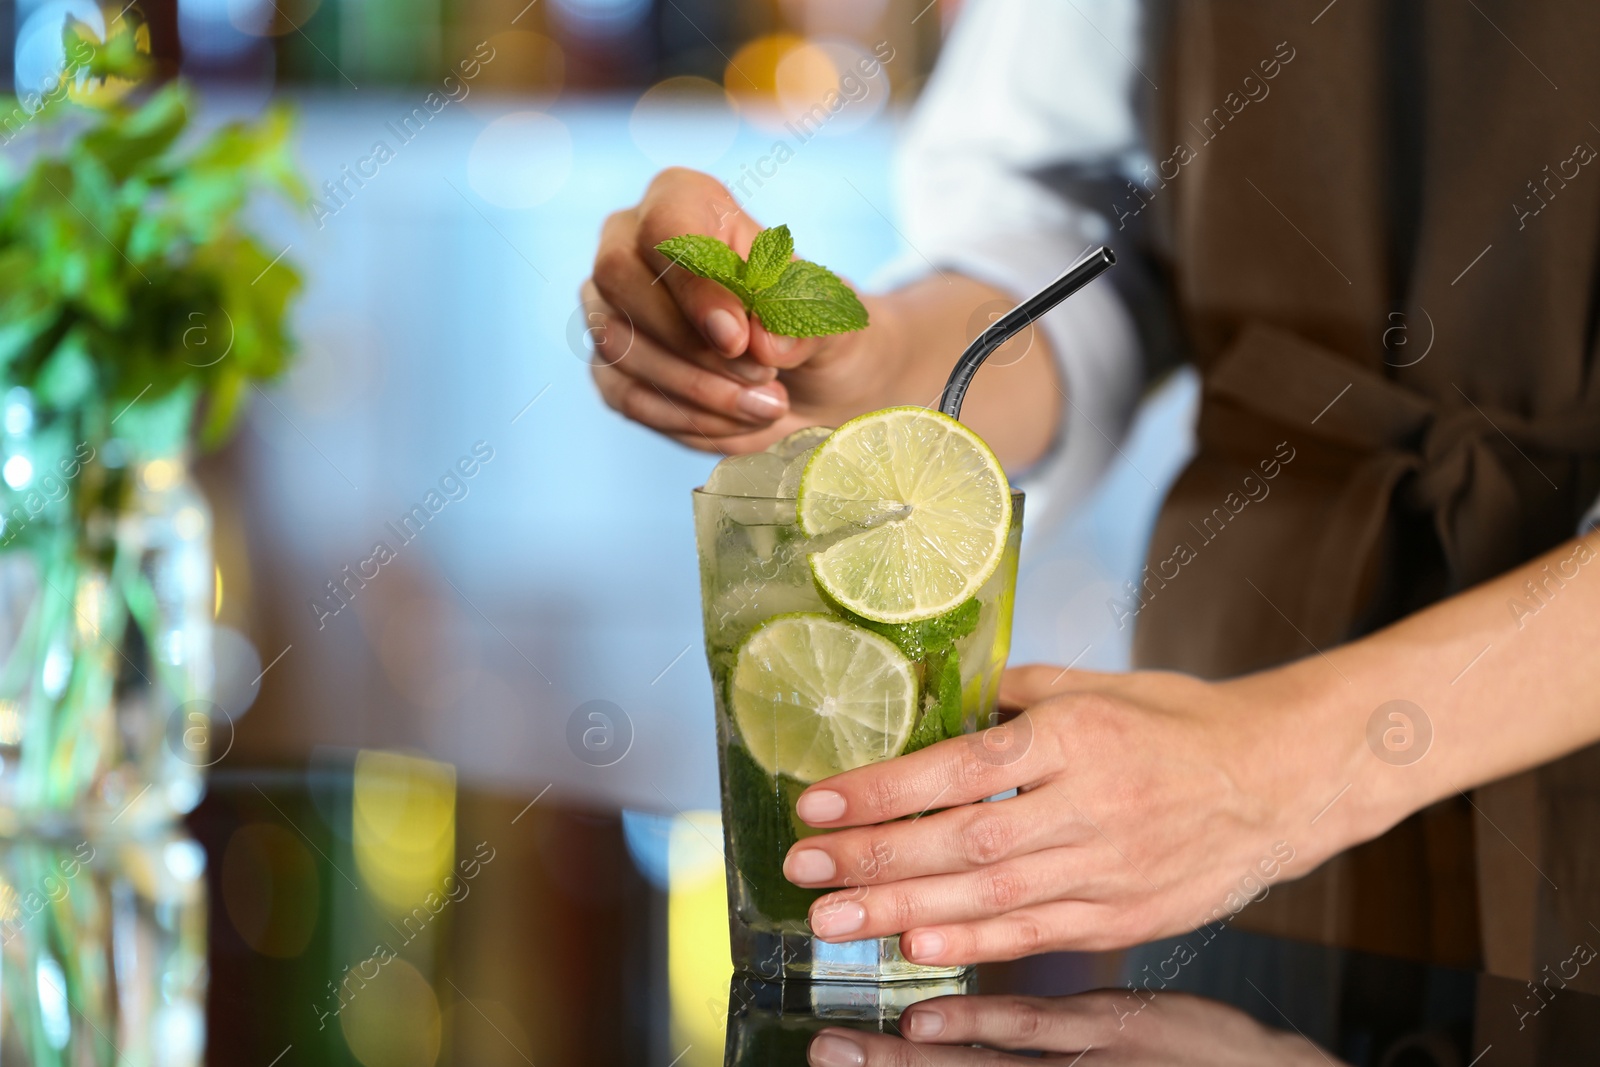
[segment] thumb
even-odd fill
[[[673,266],[656,247],[661,241],[690,233],[719,239],[745,257],[760,224],[744,212],[724,186],[709,175],[677,167],[661,173],[652,182],[639,207],[639,253],[658,275],[657,282],[668,289],[686,320],[724,357],[735,358],[748,349],[752,325],[742,303],[732,292],[717,283]]]

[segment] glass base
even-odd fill
[[[957,978],[972,969],[968,966],[929,966],[910,963],[900,953],[898,936],[841,943],[827,943],[808,934],[765,931],[749,928],[735,914],[730,921],[730,938],[734,969],[739,974],[770,982],[792,980],[850,983],[926,982]]]
[[[899,1034],[898,1021],[907,1007],[930,998],[971,993],[975,984],[970,977],[927,982],[901,981],[885,983],[807,982],[766,982],[737,975],[730,981],[724,1063],[728,1067],[770,1067],[774,1064],[805,1064],[811,1040],[820,1029],[841,1026],[872,1032]]]

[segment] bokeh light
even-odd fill
[[[821,54],[833,71],[832,80],[823,85],[820,76],[823,65],[815,58],[808,60],[813,69],[809,77],[791,85],[782,67],[779,72],[778,89],[780,103],[786,113],[798,116],[790,120],[797,123],[804,118],[808,125],[815,121],[817,130],[828,135],[837,135],[857,129],[883,111],[891,98],[891,81],[887,68],[871,51],[848,39],[813,40],[804,52]],[[828,116],[825,120],[817,121],[824,110]]]
[[[731,56],[724,72],[723,83],[727,91],[738,103],[744,114],[756,123],[770,128],[782,125],[777,95],[777,69],[788,52],[805,45],[805,39],[793,34],[780,33],[761,36],[746,43]]]
[[[691,76],[679,76],[665,79],[648,89],[635,104],[629,117],[629,131],[634,144],[655,164],[662,167],[676,165],[707,169],[731,147],[738,135],[739,121],[736,105],[723,87],[708,79]]]
[[[724,73],[724,86],[753,124],[765,130],[786,133],[803,141],[818,132],[837,133],[856,128],[883,109],[889,99],[889,80],[884,66],[871,51],[847,39],[810,40],[790,34],[773,34],[754,39],[733,55]]]
[[[13,61],[15,92],[21,97],[49,92],[58,85],[66,62],[63,33],[68,17],[83,22],[97,39],[103,39],[106,32],[105,16],[92,0],[48,0],[29,14],[17,30]]]
[[[787,119],[792,120],[822,107],[828,93],[839,86],[840,72],[827,51],[808,41],[787,49],[780,57],[773,71],[774,91],[777,105]]]
[[[451,765],[393,752],[362,750],[355,762],[352,813],[352,849],[365,885],[377,902],[394,915],[404,915],[420,908],[429,916],[428,899],[445,891],[444,880],[454,864],[455,837],[456,774]]]
[[[251,950],[275,958],[292,958],[302,954],[315,931],[319,914],[320,882],[315,861],[297,836],[277,824],[259,822],[246,824],[233,833],[224,850],[220,873],[222,903],[233,927]]]
[[[467,164],[468,182],[477,194],[495,206],[514,210],[532,208],[547,201],[559,193],[571,174],[573,159],[573,142],[567,127],[556,118],[538,111],[517,111],[503,116],[490,123],[478,136],[470,151]]]
[[[375,978],[364,983],[340,1012],[339,1019],[348,1049],[364,1067],[433,1067],[441,1050],[442,1018],[437,996],[420,972],[406,960],[396,958],[385,964]]]
[[[670,882],[668,898],[668,981],[671,1009],[672,1043],[675,1049],[687,1046],[719,1052],[725,1026],[720,1015],[707,1010],[708,1006],[727,1001],[729,942],[725,863],[716,842],[723,841],[720,816],[712,811],[687,812],[673,819],[668,839]],[[712,1055],[699,1062],[720,1062]]]

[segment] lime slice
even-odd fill
[[[731,714],[750,754],[769,775],[787,775],[807,784],[899,753],[908,738],[916,714],[917,686],[913,666],[888,639],[823,614],[798,613],[774,617],[756,629],[739,649],[729,685]]]
[[[860,531],[809,557],[818,586],[846,609],[869,620],[891,623],[915,622],[948,613],[973,596],[998,566],[1004,554],[1011,518],[1010,488],[1001,464],[980,438],[961,423],[937,411],[910,406],[885,409],[848,421],[817,447],[800,480],[797,516],[804,534],[814,537],[860,527]]]

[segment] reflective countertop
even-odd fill
[[[1058,954],[981,967],[965,981],[931,986],[766,985],[730,974],[719,827],[714,813],[586,811],[551,792],[504,796],[461,787],[449,765],[385,752],[351,752],[320,760],[317,767],[220,773],[184,833],[139,844],[93,844],[92,880],[75,870],[59,893],[21,894],[5,924],[8,976],[22,959],[64,958],[67,973],[38,964],[38,1042],[90,1024],[131,1063],[155,1063],[197,1037],[202,1002],[207,1064],[285,1067],[362,1063],[365,1067],[782,1064],[825,1061],[816,1031],[842,1027],[864,1063],[1007,1063],[962,1041],[1029,1050],[1071,1062],[1162,1063],[1323,1063],[1474,1066],[1593,1063],[1600,1048],[1600,1003],[1571,991],[1214,928],[1119,954]],[[139,1034],[124,1019],[95,1024],[85,1005],[100,958],[112,958],[117,981],[143,982],[155,1022]],[[939,1009],[945,1046],[909,1043],[918,1003]],[[11,844],[5,874],[16,890],[22,868],[45,870],[50,849]],[[58,844],[60,881],[85,845]],[[8,1020],[25,1006],[15,983],[6,992]],[[0,1054],[17,1054],[14,1024]],[[94,918],[101,898],[109,920]]]

